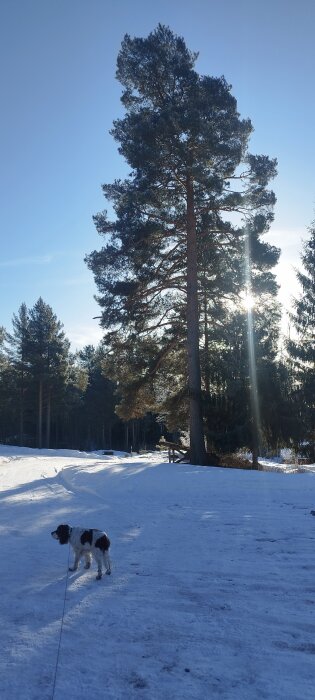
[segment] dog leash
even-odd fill
[[[51,700],[54,700],[56,685],[57,674],[59,661],[63,628],[64,619],[66,603],[66,597],[68,580],[69,574],[70,552],[70,545],[69,543],[68,554],[68,559],[66,579],[65,586],[64,596],[63,607],[59,637],[55,669],[54,676],[52,695]]]

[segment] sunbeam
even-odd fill
[[[258,456],[260,452],[261,436],[261,427],[257,376],[255,347],[254,324],[254,314],[253,312],[255,299],[252,291],[251,268],[250,239],[250,233],[247,227],[245,242],[245,267],[246,287],[244,295],[244,300],[246,304],[247,312],[248,357],[249,361],[249,383],[251,407],[252,438],[253,464],[257,466],[258,460]]]

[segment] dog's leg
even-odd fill
[[[102,556],[101,552],[96,552],[96,551],[92,553],[94,557],[98,567],[98,572],[96,578],[98,580],[100,580],[102,577]]]
[[[109,555],[107,551],[106,550],[103,554],[104,563],[107,576],[111,574],[111,564]]]
[[[80,551],[76,551],[75,549],[75,557],[74,562],[72,567],[69,567],[69,571],[76,571],[78,568],[79,563],[80,559]]]
[[[85,564],[84,568],[87,569],[89,569],[91,565],[91,553],[89,552],[85,552],[84,555],[85,560]]]

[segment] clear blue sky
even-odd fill
[[[315,64],[315,3],[311,0],[195,0],[188,2],[175,0],[0,0],[1,127],[0,132],[1,173],[0,196],[1,255],[0,260],[0,324],[10,330],[12,317],[23,301],[31,308],[40,295],[53,308],[74,348],[97,341],[101,334],[95,319],[100,310],[93,297],[96,291],[92,275],[83,262],[84,254],[101,247],[102,241],[94,227],[92,216],[107,206],[100,185],[125,175],[129,170],[117,151],[117,145],[109,134],[112,122],[121,112],[120,99],[121,88],[115,77],[116,59],[124,33],[145,37],[161,21],[183,37],[191,50],[200,51],[196,68],[200,73],[216,76],[224,75],[233,88],[241,116],[252,119],[255,130],[251,143],[251,151],[279,158],[279,174],[273,185],[277,198],[274,223],[268,239],[283,249],[278,278],[283,286],[280,297],[287,305],[290,293],[296,289],[292,264],[300,265],[301,240],[308,237],[307,228],[314,217],[315,193],[314,86]]]

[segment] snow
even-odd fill
[[[313,700],[315,659],[315,563],[314,558],[315,518],[310,515],[314,504],[315,464],[301,473],[288,473],[290,465],[279,471],[259,472],[169,464],[161,454],[127,456],[122,453],[108,456],[70,451],[38,450],[0,446],[1,507],[0,512],[1,556],[0,696],[2,700],[104,700],[228,700]],[[111,538],[112,576],[95,581],[96,567],[68,574],[69,546],[60,546],[49,534],[61,523],[105,529]]]

